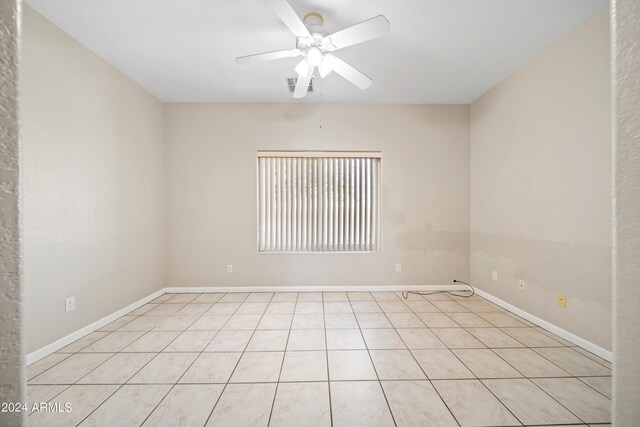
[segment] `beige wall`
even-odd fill
[[[165,127],[167,152],[168,284],[175,286],[306,285],[403,285],[448,284],[455,278],[464,280],[468,277],[469,177],[469,106],[319,105],[264,104],[165,104]],[[257,149],[340,150],[383,150],[382,216],[383,253],[362,254],[258,254],[256,246],[256,153]],[[226,274],[226,264],[234,264],[234,274]],[[402,263],[403,273],[395,273],[395,263]]]
[[[510,303],[607,349],[611,348],[611,86],[608,10],[595,16],[471,104],[471,279],[477,286]],[[568,305],[565,310],[555,305],[558,291],[568,294]],[[528,282],[527,292],[521,292],[517,285],[518,278]],[[498,282],[490,280],[492,270],[498,271]]]
[[[86,325],[164,286],[375,285],[449,284],[452,279],[468,279],[498,297],[604,347],[611,348],[610,121],[610,82],[607,13],[600,13],[469,106],[405,105],[189,104],[163,104],[30,9],[25,6],[22,79],[24,155],[24,256],[26,297],[27,351],[32,351]],[[256,153],[258,149],[383,150],[382,215],[383,253],[368,254],[258,254],[256,250]],[[558,291],[567,292],[570,303],[565,311],[554,304]],[[64,313],[64,297],[76,296],[77,310]],[[517,290],[517,278],[529,282],[525,294]],[[491,282],[491,270],[499,271],[499,281]],[[234,274],[226,274],[226,264],[234,264]],[[396,262],[404,265],[401,273],[394,272]]]
[[[164,174],[163,119],[162,104],[152,96],[31,9],[25,5],[23,24],[21,87],[23,171],[24,286],[25,292],[27,353],[40,348],[164,286],[165,271]],[[76,310],[65,314],[64,300],[72,295],[76,297]]]

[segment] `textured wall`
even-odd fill
[[[21,310],[19,219],[19,161],[18,86],[19,28],[20,3],[13,0],[2,0],[0,4],[0,185],[0,402],[24,402],[24,363],[22,351]],[[22,424],[23,418],[20,413],[0,413],[0,426],[17,426]]]
[[[614,65],[615,153],[614,237],[615,241],[614,264],[614,395],[614,426],[619,427],[637,427],[640,421],[640,366],[638,362],[640,353],[640,2],[636,0],[617,0],[613,2],[612,19],[615,54]]]
[[[24,286],[26,351],[30,353],[154,292],[165,286],[165,188],[163,126],[163,108],[161,102],[29,7],[24,5],[22,39],[21,90]],[[76,298],[76,310],[65,313],[65,297]]]
[[[611,350],[611,97],[610,42],[608,9],[591,18],[471,104],[471,281],[483,290],[606,349]],[[556,305],[556,297],[559,292],[567,293],[568,303],[566,310]],[[526,292],[520,292],[518,285],[520,278],[528,283]],[[491,274],[494,270],[498,272],[498,281],[492,281]]]
[[[335,105],[255,104],[165,104],[165,133],[167,152],[168,285],[175,286],[371,285],[447,285],[454,277],[464,281],[468,274],[469,176],[469,108],[465,105]],[[257,149],[348,150],[382,150],[382,252],[358,254],[285,254],[257,253],[256,208],[256,153]],[[234,264],[234,274],[226,274],[226,264]],[[395,263],[402,263],[402,273],[395,273]]]

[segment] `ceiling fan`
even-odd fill
[[[289,49],[244,56],[236,58],[236,64],[247,64],[284,58],[303,56],[304,58],[295,68],[298,77],[293,96],[295,98],[303,98],[306,94],[316,66],[321,79],[333,71],[361,89],[367,89],[372,83],[371,79],[347,63],[335,56],[332,52],[350,46],[374,39],[388,34],[390,30],[390,23],[382,14],[332,34],[328,34],[323,27],[323,19],[321,15],[315,12],[307,14],[302,21],[286,0],[265,0],[275,13],[293,33],[296,37],[296,44],[294,49]]]

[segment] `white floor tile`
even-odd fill
[[[324,351],[291,351],[285,353],[284,361],[280,378],[280,382],[305,381],[328,381],[327,356]]]
[[[282,383],[278,385],[269,427],[297,427],[301,426],[310,427],[330,427],[331,421],[329,404],[328,383],[324,382],[316,382],[312,383]]]
[[[201,353],[180,379],[179,383],[218,383],[222,384],[227,383],[240,358],[241,353]]]
[[[478,380],[453,380],[449,381],[434,381],[433,384],[436,389],[462,427],[483,426],[509,426],[520,425],[519,421],[515,418],[503,404]]]
[[[545,425],[608,425],[611,421],[611,363],[590,353],[477,296],[466,299],[439,294],[402,296],[401,292],[351,292],[167,294],[54,353],[28,367],[27,402],[73,403],[72,413],[37,412],[29,416],[29,423],[36,426],[99,425],[192,426],[213,425],[236,426],[387,426],[460,426]]]
[[[83,427],[139,426],[154,409],[171,388],[171,385],[125,385],[118,390],[86,419],[79,425]]]
[[[233,383],[247,383],[270,382],[277,382],[278,380],[283,360],[284,352],[256,352],[254,353],[244,353],[241,358],[230,380]]]
[[[158,406],[147,419],[144,424],[145,427],[174,427],[179,426],[190,427],[203,426],[206,422],[214,406],[222,392],[224,386],[220,384],[180,384],[173,387]]]
[[[328,351],[329,373],[331,381],[354,380],[376,380],[377,376],[369,355],[366,350],[350,351]]]
[[[442,400],[436,392],[430,382],[426,381],[383,381],[382,385],[398,427],[421,427],[425,426],[444,427],[457,427],[458,425]]]
[[[206,426],[217,427],[221,426],[228,427],[267,427],[276,388],[276,383],[272,384],[231,384],[227,385],[214,409]]]
[[[331,403],[333,418],[333,425],[336,427],[389,427],[394,426],[394,422],[380,385],[379,381],[359,381],[355,382],[330,382]]]

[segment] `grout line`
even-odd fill
[[[116,331],[102,331],[107,333],[106,335],[84,346],[80,349],[73,352],[65,352],[63,353],[59,351],[51,354],[67,354],[67,357],[57,362],[48,368],[39,373],[26,381],[28,386],[30,381],[35,379],[39,376],[43,374],[59,364],[77,354],[94,354],[94,352],[85,353],[81,353],[81,351],[99,341],[105,338],[111,334]],[[69,343],[65,348],[75,343]],[[33,363],[35,364],[44,359],[45,358]],[[76,342],[82,339],[86,337],[86,336],[76,341]],[[104,352],[107,353],[113,353],[111,352]],[[35,385],[37,384],[30,384]]]
[[[449,352],[471,373],[474,377],[467,380],[480,382],[485,389],[492,395],[493,395],[496,400],[502,404],[505,409],[521,424],[524,425],[520,420],[511,410],[511,409],[498,399],[492,391],[480,380],[475,372],[467,366],[464,362],[453,350],[460,350],[460,348],[454,348],[450,347],[447,343],[441,340],[446,347]],[[470,333],[464,328],[460,325],[462,330],[463,330],[468,334],[481,343],[486,346],[486,345]],[[440,394],[435,386],[434,387],[440,396]],[[449,316],[450,317],[455,323],[455,320]],[[444,400],[441,395],[441,399]],[[434,333],[436,336],[438,335]],[[455,414],[454,417],[455,419]]]
[[[514,418],[524,425],[517,416],[513,413],[511,409],[498,398],[489,387],[486,386],[486,385],[477,375],[472,369],[470,369],[468,365],[453,351],[451,350],[463,350],[460,348],[452,348],[446,343],[443,342],[451,354],[452,353],[460,362],[475,378],[470,380],[479,381],[485,388],[485,389],[489,391],[500,404],[502,404],[509,413],[511,413]],[[500,328],[495,328],[497,329],[509,336],[516,341],[519,342],[518,340],[505,332]],[[466,332],[470,334],[476,339],[479,341],[480,340],[476,337],[465,328],[461,328]],[[518,372],[522,373],[512,366],[505,360],[505,362],[515,370]],[[492,350],[492,348],[488,346],[483,342],[481,343],[486,346],[487,349]],[[529,380],[529,381],[537,386],[533,381]],[[522,345],[526,347],[525,343],[521,343]],[[568,411],[574,415],[576,415],[572,413],[574,412]],[[582,420],[578,417],[575,417],[580,420]],[[555,401],[559,404],[560,402]]]
[[[396,420],[383,387],[376,367],[371,354],[370,350],[356,316],[354,314],[354,318],[356,318],[356,323],[358,326],[358,330],[362,339],[373,368],[376,375],[377,381],[387,405],[390,414],[395,426],[397,426]],[[353,311],[352,301],[347,293],[347,297],[352,310]],[[370,292],[368,292],[372,299],[374,299]]]
[[[597,363],[609,369],[612,369],[613,364],[610,362],[596,355],[581,347],[576,345],[572,345],[571,348],[573,348],[579,353]],[[585,354],[582,352],[578,350],[578,349],[582,350],[588,354]]]
[[[287,353],[288,342],[290,337],[291,332],[291,328],[293,321],[293,316],[295,315],[295,311],[297,306],[297,297],[294,306],[294,313],[291,317],[291,321],[290,321],[288,330],[287,337],[283,351],[283,355],[280,368],[278,375],[278,380],[276,386],[268,419],[267,425],[268,427],[271,422],[272,417],[276,399],[277,397],[278,389],[283,368],[285,359],[286,359]],[[265,313],[268,308],[268,304],[265,309]],[[262,317],[258,325],[258,326],[262,319]]]
[[[499,399],[493,392],[476,374],[472,369],[470,369],[468,365],[464,363],[464,361],[453,351],[449,350],[462,364],[476,378],[471,380],[477,381],[507,410],[521,425],[525,424],[514,414],[512,410]]]
[[[105,353],[114,355],[123,351],[84,352],[83,350],[96,343],[106,338],[115,332],[143,332],[143,334],[134,340],[132,343],[141,338],[149,332],[153,331],[153,329],[146,331],[120,331],[120,329],[142,316],[143,315],[133,315],[128,313],[99,329],[84,336],[51,354],[69,354],[66,358],[61,360],[33,377],[27,381],[27,385],[40,385],[38,384],[28,384],[29,381],[34,379],[62,362],[77,354],[98,354]],[[66,352],[60,351],[97,332],[107,333],[105,335],[72,352]],[[118,328],[110,331],[108,331],[102,329],[120,320],[125,317],[135,317],[124,324],[118,326]],[[98,365],[89,372],[90,373],[102,365]],[[155,304],[151,300],[150,302],[142,306],[150,304]],[[134,352],[137,353],[155,353],[153,352]],[[131,343],[128,343],[124,348],[128,347]],[[162,298],[162,295],[155,299]],[[32,364],[38,363],[40,361],[37,361]],[[105,360],[105,362],[111,358]]]
[[[134,352],[137,353],[155,353],[155,355],[151,358],[141,367],[134,373],[124,382],[119,387],[106,399],[99,405],[95,408],[85,417],[80,421],[82,422],[88,418],[106,402],[117,392],[121,389],[126,385],[134,385],[127,383],[136,375],[150,363],[161,354],[162,350],[159,352]],[[143,334],[138,337],[133,341],[125,346],[122,350],[126,348],[134,342],[138,340],[154,329],[154,328],[159,325],[155,325],[152,329],[143,332]],[[112,357],[106,360],[109,360],[119,354],[123,353],[128,354],[132,354],[127,352],[122,352],[121,350],[114,353]],[[121,331],[119,330],[127,324],[123,325],[115,331],[111,332],[141,332],[139,331]],[[176,337],[169,342],[163,349],[165,348],[181,335],[180,332]],[[160,401],[164,400],[164,397],[173,389],[174,383]],[[86,376],[95,371],[98,367],[97,367],[81,378],[87,377]],[[136,317],[141,318],[142,314]],[[84,353],[87,354],[97,354],[95,353]],[[168,317],[174,314],[169,314]],[[134,384],[137,385],[144,385],[142,384]],[[128,324],[132,322],[127,322]],[[133,319],[132,321],[137,319]],[[162,316],[165,317],[165,315]]]
[[[128,382],[143,369],[156,358],[161,354],[162,350],[156,353],[155,356],[151,357],[147,362],[134,373],[123,383],[106,399],[99,405],[95,408],[85,417],[81,420],[79,424],[88,418],[103,405],[116,393],[125,386],[129,384]],[[169,389],[158,403],[150,413],[145,417],[145,421],[157,407],[160,403],[171,391],[175,386],[175,382]],[[155,325],[151,330],[145,332],[133,341],[123,347],[123,349],[127,347],[145,335],[159,325]],[[174,341],[183,333],[180,333],[163,348],[163,349],[170,345]],[[83,378],[95,371],[99,367],[96,367],[91,371],[83,377]],[[111,358],[107,359],[108,360],[112,359],[116,355],[121,353],[121,351],[117,351]],[[139,316],[136,318],[140,318],[143,316]],[[114,331],[115,332],[119,331],[120,327],[118,330]],[[134,331],[126,331],[129,332],[136,332]],[[122,327],[127,326],[126,325],[120,326]],[[144,385],[142,384],[135,384],[138,385]],[[136,320],[135,318],[131,321]],[[126,324],[131,323],[130,321]],[[152,351],[148,353],[153,353]]]
[[[611,375],[580,375],[580,376],[572,374],[558,364],[536,350],[542,348],[573,348],[568,346],[558,347],[530,347],[522,343],[524,347],[514,348],[513,349],[527,349],[534,352],[534,354],[538,355],[568,375],[561,377],[544,376],[546,377],[529,377],[524,374],[500,355],[493,350],[498,349],[512,349],[509,348],[488,347],[490,350],[518,372],[519,372],[526,378],[535,383],[531,378],[536,379],[552,378],[557,379],[562,379],[573,378],[580,381],[606,398],[612,400],[611,398],[580,379],[580,377],[598,377],[611,378]],[[564,406],[552,396],[550,396],[560,404]]]
[[[608,396],[604,393],[594,387],[583,380],[583,378],[610,378],[612,377],[602,376],[582,376],[578,377],[573,377],[580,381],[587,386],[591,388],[602,395],[606,398],[612,401],[611,397]],[[538,377],[540,378],[536,378],[536,379],[547,378],[549,377]]]
[[[435,386],[420,363],[416,359],[414,354],[404,340],[395,327],[393,329],[399,337],[407,349],[407,350],[413,359],[425,376],[425,377],[431,386],[451,415],[454,421],[460,426],[462,425],[455,416],[451,409],[447,403],[442,397],[440,393]],[[416,316],[426,327],[433,336],[440,341],[441,341],[429,328],[416,314]],[[386,317],[388,322],[393,326],[386,312],[382,311],[383,315]],[[404,303],[401,298],[400,301]],[[407,307],[412,308],[407,305]],[[443,343],[443,345],[447,345]]]
[[[227,387],[230,383],[231,379],[244,355],[257,329],[257,327],[264,316],[264,314],[268,308],[268,304],[267,306],[256,324],[256,326],[244,347],[237,361],[224,386],[210,412],[205,422],[205,426],[208,423],[216,407],[223,395]],[[242,302],[236,309],[232,315],[227,321],[221,328],[220,331],[222,331],[224,327],[231,319],[235,314],[240,307]],[[248,293],[246,297],[243,299],[243,303],[251,294],[252,293]],[[276,293],[272,293],[269,304],[275,294]]]
[[[203,294],[199,294],[189,301],[185,303],[170,302],[166,300],[158,303],[153,301],[146,304],[153,304],[157,305],[166,304],[182,304],[182,307],[175,313],[158,315],[164,318],[150,330],[136,331],[121,331],[120,329],[132,322],[145,316],[154,316],[153,314],[147,315],[147,312],[137,315],[126,314],[110,323],[116,322],[126,316],[130,316],[133,318],[120,326],[115,331],[107,331],[99,330],[93,332],[106,332],[105,335],[71,353],[65,353],[57,352],[63,354],[68,354],[68,357],[54,364],[50,367],[39,373],[31,379],[35,379],[59,364],[73,356],[79,354],[110,354],[111,356],[106,359],[71,385],[65,384],[27,384],[31,386],[42,385],[53,385],[66,386],[59,392],[48,400],[49,401],[55,398],[93,372],[101,366],[110,360],[116,355],[121,353],[128,354],[157,353],[123,383],[114,384],[119,386],[99,405],[90,412],[81,422],[85,420],[106,402],[125,385],[128,385],[128,381],[136,375],[153,360],[160,354],[165,353],[169,354],[174,353],[199,353],[196,357],[175,382],[171,383],[165,383],[172,386],[148,415],[145,419],[146,420],[166,398],[193,364],[205,351],[207,347],[219,333],[223,331],[224,326],[229,322],[252,293],[248,293],[229,316],[221,327],[215,331],[215,333],[201,351],[197,352],[183,351],[167,352],[163,351],[179,337],[183,335],[186,331],[194,332],[194,330],[188,330],[191,326],[204,316],[214,314],[209,312],[215,305],[221,303],[226,293],[223,296],[213,303],[209,309],[197,315],[193,315],[195,319],[184,329],[173,331],[178,333],[175,338],[169,341],[159,352],[151,351],[141,351],[137,352],[125,351],[125,349],[151,332],[173,332],[171,331],[158,331],[154,329],[169,316],[176,316],[179,311],[190,304],[208,304],[211,302],[203,302],[195,301]],[[536,326],[530,326],[525,324],[521,327],[515,327],[511,326],[499,327],[486,319],[480,314],[485,313],[504,313],[519,322],[518,318],[513,316],[506,310],[501,309],[500,311],[495,311],[481,312],[471,311],[465,312],[476,316],[491,324],[493,326],[471,326],[455,328],[463,330],[485,345],[482,349],[488,349],[516,371],[522,375],[522,377],[506,378],[502,377],[496,378],[480,378],[472,371],[468,367],[458,356],[453,350],[472,350],[476,347],[451,348],[447,343],[443,343],[447,350],[453,354],[460,362],[463,366],[467,367],[474,377],[460,380],[467,380],[480,381],[487,390],[502,404],[511,412],[507,405],[504,405],[496,395],[495,395],[483,381],[494,379],[503,379],[508,380],[521,379],[525,379],[532,383],[544,393],[550,396],[553,400],[566,409],[570,413],[574,414],[561,403],[543,389],[532,380],[548,378],[569,379],[577,380],[582,384],[595,391],[599,394],[610,400],[610,398],[581,379],[582,378],[596,377],[601,378],[610,378],[610,375],[587,375],[577,376],[567,372],[568,376],[556,377],[528,377],[501,356],[494,350],[501,349],[527,349],[534,352],[538,355],[563,371],[565,370],[544,355],[535,351],[538,348],[570,348],[581,356],[586,358],[593,362],[610,370],[610,367],[605,365],[582,353],[575,350],[575,345],[567,345],[559,341],[557,346],[543,347],[530,347],[508,333],[503,329],[518,328],[518,329],[527,328],[532,329],[539,333],[541,333]],[[386,312],[380,307],[380,302],[392,302],[386,299],[379,301],[374,297],[372,293],[366,292],[372,297],[372,301],[366,302],[373,302],[381,311],[357,313],[353,310],[353,302],[361,302],[359,301],[352,301],[346,291],[347,300],[351,308],[351,312],[342,314],[350,314],[355,318],[357,326],[377,377],[377,381],[382,391],[394,422],[396,422],[382,383],[371,355],[371,351],[364,337],[363,330],[358,319],[358,314],[368,314],[379,313],[383,315],[391,325],[391,328],[363,328],[366,329],[379,329],[392,330],[397,334],[409,353],[425,375],[426,381],[432,382],[416,358],[412,351],[398,332],[398,329],[425,329],[431,332],[436,338],[440,339],[432,330],[432,328],[420,316],[421,312],[416,312],[400,297],[394,292],[389,293],[395,297],[394,302],[400,301],[411,311],[399,313],[410,314],[417,317],[421,322],[425,324],[425,328],[416,327],[414,328],[397,328],[390,321],[389,314],[395,313],[394,311]],[[141,332],[142,334],[126,345],[121,350],[113,352],[82,352],[83,350],[113,334],[115,332]],[[489,347],[481,341],[468,329],[487,328],[495,329],[507,335],[515,341],[521,343],[523,347]],[[185,384],[225,384],[209,414],[207,421],[210,419],[216,407],[239,364],[245,352],[252,352],[247,350],[252,339],[257,331],[280,330],[287,330],[285,329],[257,329],[277,293],[273,293],[259,319],[248,340],[229,377],[225,383],[182,383]],[[296,293],[296,298],[294,301],[294,308],[289,325],[287,337],[277,381],[269,417],[269,423],[273,413],[279,382],[290,383],[326,382],[324,381],[281,381],[283,367],[285,358],[294,320],[296,315],[295,311],[299,300],[299,293]],[[327,382],[329,390],[329,407],[331,423],[333,426],[333,420],[331,396],[331,381],[329,369],[327,332],[326,315],[331,313],[326,313],[325,308],[324,293],[321,292],[322,315],[324,336],[325,340],[325,356],[327,367]],[[444,299],[432,300],[423,297],[424,300],[433,305],[436,309],[441,310],[434,302],[448,302]],[[455,323],[459,323],[449,314],[457,312],[447,312],[437,311],[451,319]],[[435,387],[432,383],[432,386],[449,411],[451,412],[449,407]],[[250,382],[248,383],[237,383],[240,384],[272,384],[275,382]],[[416,381],[416,379],[396,379],[388,381]],[[551,340],[555,341],[551,332],[550,334],[542,333]],[[66,346],[68,347],[85,338],[85,336]],[[455,302],[467,308],[455,299],[447,297],[451,301]],[[215,353],[239,353],[232,351],[214,352]],[[487,302],[483,299],[474,299],[474,301]],[[330,328],[337,330],[354,328]],[[343,349],[335,351],[351,351],[351,349]],[[348,380],[357,382],[370,380]],[[413,298],[407,301],[421,301]],[[106,384],[85,384],[88,385],[108,385]],[[291,350],[292,352],[297,351],[308,351],[306,350]],[[442,379],[442,381],[452,380],[454,379]],[[277,301],[280,302],[293,302],[291,301]],[[436,328],[434,329],[446,329],[448,328]],[[335,382],[342,382],[342,380],[334,381]],[[452,412],[452,416],[457,420]],[[192,316],[186,314],[183,316]],[[260,350],[256,352],[264,352]],[[335,302],[331,300],[329,302]]]
[[[167,397],[175,388],[179,383],[180,380],[184,375],[191,367],[199,357],[213,339],[217,336],[221,329],[212,336],[211,340],[204,346],[202,351],[198,354],[191,363],[180,376],[171,386],[167,392],[154,407],[140,424],[140,425],[144,424],[147,420],[155,411]],[[171,352],[164,352],[164,350],[176,340],[194,324],[208,312],[208,310],[201,314],[180,333],[164,347],[158,354],[168,354]],[[200,294],[187,303],[187,305],[191,303],[197,299],[201,294]],[[218,303],[217,301],[212,304],[211,308]],[[226,324],[229,320],[232,317],[230,316],[225,323]],[[180,312],[184,307],[179,310]]]
[[[490,378],[479,378],[475,372],[471,369],[469,367],[453,350],[465,350],[461,348],[450,348],[445,342],[445,345],[447,348],[469,371],[475,378],[475,380],[479,381],[494,397],[498,401],[514,416],[514,418],[524,425],[524,424],[512,411],[507,405],[502,402],[489,387],[482,381]],[[578,419],[582,421],[583,420],[571,411],[564,405],[544,390],[537,384],[526,376],[518,379],[525,379],[533,384],[550,397],[555,401]],[[522,373],[513,366],[507,361],[501,358],[503,360],[517,372],[519,372],[522,376]],[[487,349],[491,350],[495,354],[500,357],[497,353],[495,353],[491,347],[487,346]],[[525,343],[520,342],[524,347],[522,348],[528,348]],[[515,337],[511,337],[511,335],[507,334],[508,335],[515,340],[519,342]],[[470,333],[466,328],[462,328],[468,333]],[[506,334],[501,328],[496,328],[502,331]],[[551,377],[542,377],[545,378],[553,378]],[[503,379],[510,379],[508,378],[500,378]]]
[[[571,414],[575,416],[578,420],[582,421],[582,419],[576,414],[555,398],[548,393],[541,387],[536,383],[529,378],[524,378],[527,380],[557,403]],[[506,407],[502,401],[485,385],[485,386],[496,398],[501,403]],[[547,378],[551,378],[549,377],[544,377]],[[483,383],[484,386],[484,382],[481,380]]]
[[[54,395],[47,400],[47,402],[49,402],[54,399],[68,389],[72,385],[69,385],[55,384],[59,386],[64,386],[64,388]],[[39,413],[37,412],[32,412],[30,408],[26,416],[28,417],[35,413]],[[47,384],[39,384],[35,385],[32,385],[32,387],[41,385],[50,386]],[[34,403],[41,403],[39,402],[30,402],[32,407]],[[28,425],[30,425],[29,422]]]
[[[327,371],[327,382],[329,397],[329,405],[330,423],[331,427],[334,425],[332,405],[331,392],[331,380],[329,368],[328,350],[327,333],[324,304],[324,293],[322,293],[322,314],[323,330],[325,345],[325,355]],[[347,292],[345,292],[346,299],[349,300]]]
[[[121,384],[98,405],[92,410],[75,425],[78,426],[85,420],[106,402],[119,391],[126,384]]]
[[[451,347],[451,349],[458,350],[473,350],[494,349],[498,350],[549,349],[557,349],[561,347],[526,347],[522,346],[516,347],[470,347]],[[79,353],[80,355],[103,354],[117,354],[121,353],[128,354],[151,353],[160,353],[156,351],[121,351],[117,352],[103,351],[98,351],[94,352],[89,352]],[[210,330],[200,330],[195,332],[251,332],[252,330],[248,329],[230,330],[228,329],[224,330],[212,329]],[[569,376],[584,377],[611,377],[612,375],[599,374],[569,375]],[[179,351],[162,351],[162,353],[196,353],[199,351],[187,351],[189,350]],[[283,352],[280,350],[247,350],[247,352]],[[202,351],[206,353],[236,353],[240,351],[228,351]],[[430,329],[427,327],[421,328],[399,328],[396,330],[421,330]],[[395,328],[361,328],[364,330],[391,330]],[[292,329],[295,331],[321,330],[321,328],[310,328],[308,329]],[[357,328],[329,328],[330,331],[352,329],[359,329]],[[259,331],[282,331],[288,329],[260,329]],[[322,351],[320,350],[291,349],[292,352],[299,351]],[[443,348],[441,347],[417,349],[415,350],[435,350]],[[333,349],[330,351],[344,351],[357,350],[359,349]],[[393,350],[398,348],[377,348],[373,350]],[[439,337],[434,334],[435,339]],[[178,332],[176,331],[165,331],[168,332]],[[192,329],[188,332],[194,332]]]
[[[444,343],[448,350],[459,360],[462,365],[466,367],[469,371],[475,378],[475,380],[480,381],[483,385],[503,406],[519,421],[520,421],[518,417],[512,412],[510,408],[506,405],[494,394],[492,390],[491,390],[485,385],[483,380],[492,379],[492,378],[479,378],[464,362],[453,350],[460,350],[471,349],[469,348],[454,348],[450,347],[445,343]],[[527,379],[542,391],[550,397],[560,405],[576,417],[578,420],[583,420],[567,408],[560,402],[548,393],[537,384],[528,377],[523,375],[523,378],[494,378],[496,379]],[[499,357],[503,360],[517,372],[519,372],[522,376],[522,373],[513,366],[507,361],[500,357],[501,356],[493,351],[494,347],[490,347],[483,342],[481,343],[487,347],[485,348],[490,350]],[[518,348],[527,348],[531,350],[525,343],[520,341],[503,330],[504,328],[495,327],[499,330],[507,335],[513,339],[517,342],[519,342],[524,346]],[[559,346],[549,347],[542,347],[545,348],[559,348],[557,347],[563,348],[567,346],[560,342],[558,342]],[[469,332],[466,327],[462,327],[462,325],[459,326],[467,332],[471,334],[475,339],[479,340],[473,333]],[[455,323],[455,319],[454,319],[446,313],[443,313],[452,319]],[[550,340],[556,341],[551,337],[547,336]],[[548,361],[557,366],[557,365],[550,360]],[[552,377],[539,377],[542,378],[554,378]],[[557,377],[565,379],[569,377]],[[558,366],[558,368],[564,371],[565,370]],[[477,315],[476,311],[472,313]],[[526,326],[533,329],[535,328],[533,327]],[[540,354],[543,357],[548,360],[547,358]],[[539,354],[538,351],[534,353]],[[534,379],[537,377],[533,377]]]
[[[497,380],[522,380],[527,379],[531,380],[544,379],[577,379],[573,377],[483,377],[462,377],[458,378],[433,378],[432,381],[454,381]],[[68,387],[72,385],[122,385],[122,383],[106,383],[80,384],[62,384],[58,383],[44,384],[38,384],[33,386],[64,386]],[[396,379],[386,379],[381,381],[407,382],[416,381],[426,381],[430,378],[421,378],[423,379],[410,378],[406,379],[398,378]],[[335,379],[331,382],[367,382],[378,381],[374,379]],[[233,384],[274,384],[279,381],[245,381],[247,382],[230,383]],[[212,382],[208,383],[198,382],[182,382],[178,385],[189,385],[216,384],[220,385],[228,383],[226,382]],[[153,382],[151,383],[124,383],[127,385],[143,385],[147,384],[160,385],[171,385],[177,383],[171,382]],[[327,382],[326,380],[289,380],[280,382],[286,383]],[[385,349],[384,351],[404,351],[399,349]],[[347,350],[350,351],[367,351],[365,350]],[[309,350],[311,351],[318,352],[318,350]]]

